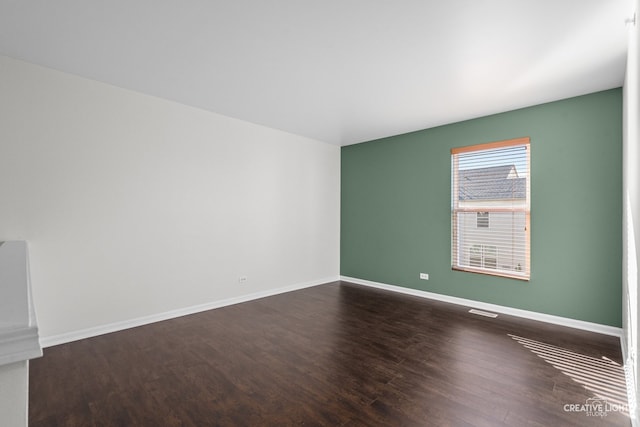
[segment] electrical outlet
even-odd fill
[[[247,282],[248,279],[247,276],[240,276],[238,280],[238,282],[242,284]]]
[[[423,280],[429,280],[429,274],[427,273],[420,273],[419,278]]]

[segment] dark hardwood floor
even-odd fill
[[[58,426],[399,426],[630,426],[627,412],[613,410],[626,398],[618,338],[501,315],[496,320],[468,313],[468,308],[344,283],[337,282],[44,349],[44,357],[30,362],[29,418],[31,427]],[[604,416],[585,413],[586,402],[610,403]]]

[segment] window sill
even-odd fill
[[[529,282],[531,277],[523,274],[521,275],[513,273],[505,272],[498,270],[477,269],[468,267],[459,267],[455,266],[451,269],[455,271],[460,271],[480,274],[499,277],[514,279]]]

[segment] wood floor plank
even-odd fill
[[[341,282],[336,282],[44,349],[44,357],[30,362],[30,426],[288,426],[631,426],[626,412],[609,412],[604,416],[588,416],[585,412],[567,411],[567,405],[579,405],[606,392],[613,398],[625,395],[618,338],[502,315],[494,319],[469,314],[468,308]]]

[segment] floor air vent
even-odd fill
[[[487,317],[494,318],[498,317],[498,314],[493,313],[479,310],[476,309],[472,309],[468,311],[470,313]]]

